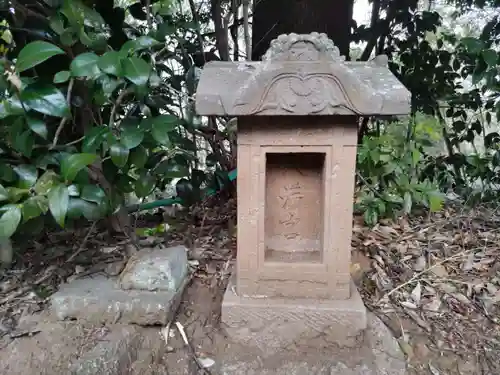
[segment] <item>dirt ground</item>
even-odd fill
[[[368,308],[383,320],[394,334],[407,357],[410,374],[453,375],[500,374],[500,331],[498,323],[498,303],[500,299],[500,241],[499,230],[500,218],[494,210],[485,207],[468,210],[454,207],[438,215],[426,216],[383,223],[371,228],[363,226],[360,218],[355,218],[352,244],[353,248],[351,272]],[[157,241],[173,244],[184,243],[190,250],[190,263],[193,270],[193,278],[185,293],[176,318],[167,334],[168,340],[155,354],[156,373],[185,374],[210,373],[210,362],[224,342],[219,326],[221,301],[236,253],[234,202],[216,209],[200,209],[188,215],[178,215],[176,221],[169,217],[137,222],[139,227],[152,227],[168,221],[169,229],[165,234],[140,238],[141,247],[146,247]],[[19,320],[46,308],[48,296],[64,281],[76,274],[98,272],[106,265],[118,262],[124,258],[130,245],[127,239],[110,237],[97,227],[89,237],[89,227],[44,238],[43,242],[20,253],[14,268],[0,272],[0,350],[9,341],[27,334],[17,330]],[[154,335],[166,334],[159,328],[153,328]],[[181,334],[176,322],[185,330],[185,339]],[[199,359],[209,368],[203,370]]]

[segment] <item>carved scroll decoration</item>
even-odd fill
[[[234,106],[238,113],[246,115],[266,114],[270,115],[287,114],[306,115],[363,114],[367,108],[373,107],[373,114],[381,110],[383,99],[359,79],[353,71],[344,63],[344,59],[340,54],[338,49],[325,34],[313,33],[305,35],[292,34],[282,35],[271,42],[271,46],[263,58],[263,62],[252,74],[236,95]]]
[[[302,76],[298,74],[284,74],[276,77],[265,89],[260,99],[256,105],[247,107],[249,113],[254,114],[263,113],[270,110],[273,114],[281,113],[298,114],[335,114],[335,108],[343,107],[349,111],[353,111],[357,114],[356,107],[350,100],[343,89],[342,85],[332,76],[321,74]],[[248,103],[240,103],[236,105],[244,105]]]
[[[361,106],[366,107],[366,103],[373,108],[374,114],[382,105],[382,98],[377,95],[373,95],[367,87],[365,92],[358,92],[357,87],[364,88],[361,83],[357,86],[353,84],[346,88],[343,84],[343,80],[336,75],[324,73],[315,73],[303,74],[291,71],[279,73],[273,76],[265,75],[258,80],[254,80],[243,89],[234,105],[240,113],[249,115],[262,114],[288,114],[313,115],[317,114],[330,115],[341,113],[346,114],[362,114]],[[259,82],[267,82],[260,86]]]

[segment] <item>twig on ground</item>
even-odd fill
[[[204,367],[203,366],[198,359],[198,356],[197,356],[195,351],[188,339],[186,334],[184,328],[180,322],[176,322],[175,324],[180,333],[185,345],[188,349],[190,353],[193,357],[193,359],[196,363],[199,369],[203,371],[208,375],[212,375],[211,374],[210,370]]]
[[[51,266],[45,270],[44,275],[35,280],[32,284],[22,287],[12,294],[0,300],[0,305],[2,305],[11,301],[19,297],[33,289],[33,285],[38,285],[44,282],[53,276],[54,271],[57,271],[57,267],[56,266]]]
[[[70,262],[72,261],[84,250],[87,243],[90,237],[90,236],[95,228],[97,223],[97,221],[94,221],[91,226],[84,239],[77,250],[68,258],[66,262]]]

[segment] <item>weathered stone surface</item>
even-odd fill
[[[188,270],[187,249],[183,246],[174,246],[176,247],[147,249],[142,250],[130,259],[120,277],[119,282],[119,286],[123,289],[128,290],[132,289],[136,290],[159,291],[176,291],[183,282],[187,274]]]
[[[17,375],[96,375],[100,374],[115,375],[123,375],[130,364],[135,358],[142,337],[134,326],[119,326],[95,327],[87,323],[61,322],[57,323],[42,321],[36,325],[39,333],[31,337],[27,336],[18,338],[14,340],[0,351],[0,366],[2,374]]]
[[[394,115],[407,114],[410,110],[410,93],[389,70],[387,56],[381,55],[368,62],[357,62],[345,61],[331,40],[324,34],[314,33],[301,35],[293,34],[282,35],[275,39],[262,62],[210,62],[205,65],[198,85],[196,99],[196,111],[202,115],[222,115],[237,116],[256,115],[275,116],[306,115]]]
[[[370,313],[368,328],[363,334],[361,341],[356,345],[350,346],[330,345],[330,348],[316,351],[310,350],[318,344],[300,340],[286,350],[272,354],[261,351],[255,351],[255,347],[243,347],[238,344],[228,346],[224,352],[220,354],[220,374],[225,375],[402,375],[406,374],[406,366],[403,354],[400,351],[396,341],[380,320]],[[323,337],[324,342],[328,343],[328,337]]]
[[[111,331],[101,340],[97,344],[92,350],[86,353],[75,363],[71,367],[70,371],[71,375],[99,375],[103,374],[112,375],[119,375],[126,374],[129,368],[136,358],[142,339],[138,330],[133,325],[117,327]]]
[[[91,278],[82,278],[61,286],[59,291],[51,296],[51,307],[54,314],[58,319],[63,320],[67,318],[72,318],[84,320],[96,323],[127,323],[145,325],[166,324],[171,318],[179,303],[186,281],[181,285],[177,291],[160,291],[126,290],[119,289],[115,279],[102,276]]]
[[[345,300],[291,299],[283,298],[259,298],[236,295],[231,285],[226,291],[222,304],[221,317],[224,328],[232,339],[246,345],[254,346],[267,353],[273,353],[288,346],[299,339],[303,340],[316,337],[319,333],[328,334],[330,342],[344,343],[352,340],[364,330],[367,326],[366,308],[355,286],[351,288],[352,292],[351,297]]]

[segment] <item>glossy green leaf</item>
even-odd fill
[[[70,70],[73,76],[78,77],[93,77],[99,74],[100,72],[98,65],[99,60],[99,56],[92,52],[87,52],[79,55],[74,58],[70,65]]]
[[[48,132],[47,127],[44,121],[40,119],[31,117],[27,117],[26,121],[28,126],[33,132],[37,134],[44,139],[47,139],[48,135]]]
[[[10,238],[16,231],[21,221],[22,215],[21,210],[18,206],[10,205],[0,218],[0,238]]]
[[[132,125],[125,125],[127,126],[122,126],[120,138],[122,144],[130,150],[140,145],[144,138],[144,133],[142,129],[136,126]]]
[[[122,54],[127,53],[135,52],[141,50],[153,47],[160,44],[160,42],[148,36],[141,36],[141,37],[131,40],[128,41],[122,46],[120,51]]]
[[[106,210],[105,212],[104,206],[94,203],[85,200],[80,198],[70,198],[67,216],[73,219],[79,218],[83,216],[88,220],[93,221],[97,220],[105,216]]]
[[[57,13],[49,17],[49,24],[50,28],[58,34],[62,34],[64,31],[64,21],[60,14]],[[51,5],[53,4],[48,4]]]
[[[472,37],[465,37],[460,40],[461,44],[463,44],[469,53],[479,53],[484,47],[484,43],[479,39]]]
[[[80,153],[78,154],[73,154],[66,158],[62,160],[61,165],[61,173],[64,179],[69,182],[72,182],[80,171],[86,167],[94,162],[97,158],[97,154],[85,153]]]
[[[115,79],[107,75],[102,75],[104,76],[100,77],[99,81],[101,85],[102,89],[104,95],[102,99],[102,103],[105,103],[106,101],[113,93],[123,81]]]
[[[371,226],[375,225],[377,223],[378,219],[378,212],[374,209],[370,207],[364,213],[364,219],[365,223]]]
[[[60,184],[52,187],[48,193],[49,205],[49,209],[56,222],[63,228],[65,227],[65,221],[69,203],[69,193],[67,188],[64,184]]]
[[[119,191],[126,194],[131,193],[134,191],[134,186],[135,180],[130,177],[131,176],[124,174],[120,174],[122,175],[119,175],[116,181],[115,185],[118,190]]]
[[[77,40],[77,37],[74,31],[70,28],[68,29],[66,29],[60,36],[61,43],[68,47],[74,45]]]
[[[21,96],[20,96],[25,105],[33,110],[50,116],[59,117],[69,117],[71,113],[65,97],[60,90],[53,86],[46,85],[42,86],[31,86],[22,91]]]
[[[48,170],[37,180],[35,185],[34,186],[33,190],[38,194],[42,195],[46,195],[55,184],[60,182],[59,179],[58,175],[53,171],[52,170]]]
[[[148,159],[148,153],[146,148],[142,146],[139,146],[131,150],[129,158],[131,166],[132,165],[133,165],[138,168],[143,168],[145,165]]]
[[[151,65],[144,60],[140,58],[134,56],[129,58],[128,58],[123,61],[124,75],[127,79],[136,85],[140,86],[145,85],[148,81],[149,77],[151,73]]]
[[[498,55],[496,51],[492,49],[485,49],[487,50],[483,50],[482,53],[483,58],[489,67],[490,66],[496,66],[498,59]]]
[[[85,169],[80,170],[77,175],[74,179],[73,182],[76,184],[80,185],[84,184],[88,184],[90,180],[89,170],[87,168],[83,168]]]
[[[82,143],[82,151],[85,153],[97,153],[103,142],[109,133],[109,128],[103,126],[101,127],[97,126],[92,128],[89,132],[86,133],[84,139]]]
[[[41,214],[45,214],[48,210],[48,202],[46,197],[40,196],[35,196],[29,198],[23,202],[22,207],[22,213],[23,221],[25,222],[29,220],[37,217],[41,215]]]
[[[0,163],[0,180],[7,182],[13,182],[16,180],[17,176],[16,174],[10,165],[6,164]]]
[[[16,61],[16,71],[20,73],[26,70],[34,67],[43,62],[56,55],[64,54],[63,50],[53,44],[43,41],[35,41],[28,44],[20,51]]]
[[[180,123],[180,119],[175,116],[171,115],[162,115],[152,119],[151,133],[156,142],[166,146],[170,146],[171,142],[168,133],[176,128]]]
[[[134,190],[137,197],[142,198],[147,196],[150,195],[154,188],[156,183],[156,181],[154,177],[148,173],[142,173],[139,177],[135,182],[134,186]]]
[[[120,77],[122,74],[121,57],[120,52],[112,51],[107,52],[99,58],[98,66],[103,72]]]
[[[53,82],[57,84],[59,83],[63,83],[68,81],[71,73],[69,71],[63,70],[65,71],[61,71],[55,74],[53,81]]]
[[[0,186],[0,202],[2,202],[8,200],[9,194],[8,196],[8,192],[1,184]]]
[[[6,189],[8,190],[9,199],[8,200],[12,203],[16,203],[25,198],[30,192],[30,190],[28,189],[14,187],[10,187]]]
[[[98,186],[94,185],[84,185],[82,188],[80,195],[81,198],[90,202],[98,203],[99,204],[105,201],[106,199],[106,195],[103,189]]]
[[[109,151],[110,156],[112,161],[116,166],[120,168],[124,167],[127,163],[127,162],[129,155],[129,149],[125,146],[122,144],[118,142],[111,144]]]
[[[18,187],[22,189],[28,189],[34,186],[37,181],[38,176],[38,172],[35,166],[31,165],[23,164],[25,165],[20,165],[13,168],[17,174],[19,178]]]
[[[26,157],[30,158],[32,154],[35,141],[33,134],[30,130],[26,130],[18,135],[12,142],[12,145],[15,150],[19,152]]]

